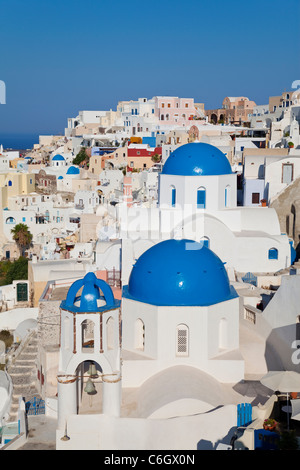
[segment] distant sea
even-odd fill
[[[34,145],[39,143],[39,134],[0,134],[0,146],[3,145],[4,150],[8,149],[19,150],[27,150],[32,149]]]

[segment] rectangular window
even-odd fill
[[[260,198],[260,193],[252,193],[252,203],[255,204],[259,204]]]
[[[176,355],[179,356],[188,356],[188,328],[184,325],[179,325],[177,328],[177,348]]]
[[[293,164],[283,164],[282,167],[282,183],[289,184],[293,181]]]
[[[174,188],[173,187],[171,193],[171,197],[172,203],[171,201],[172,207],[175,207],[176,203],[176,189]]]

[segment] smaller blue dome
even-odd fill
[[[63,176],[59,176],[58,178],[59,180],[63,179]]]
[[[72,284],[68,291],[66,299],[62,301],[60,307],[63,309],[75,312],[98,312],[105,311],[109,309],[118,308],[120,305],[120,301],[115,299],[111,288],[104,280],[98,279],[94,273],[89,272],[83,278],[76,281]],[[105,301],[105,305],[99,305],[98,300]],[[77,294],[82,287],[82,293],[78,296]]]
[[[220,175],[231,174],[232,172],[231,166],[225,154],[216,147],[210,144],[199,142],[201,143],[190,143],[180,146],[172,152],[166,161],[162,170],[162,174],[175,175],[189,176]]]
[[[66,159],[61,155],[58,154],[56,155],[52,158],[52,161],[63,161]]]
[[[237,297],[236,291],[230,284],[228,276],[222,261],[215,253],[201,243],[186,239],[180,240],[171,239],[158,243],[143,253],[136,262],[132,269],[129,279],[128,286],[123,287],[123,297],[141,302],[159,306],[210,306]]]
[[[79,168],[75,167],[76,166],[71,166],[67,171],[67,173],[65,174],[72,175],[80,174],[80,172]]]

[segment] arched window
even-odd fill
[[[114,349],[114,321],[113,317],[109,317],[106,323],[106,331],[107,345],[107,349],[109,350]]]
[[[94,347],[94,322],[90,320],[84,320],[81,324],[81,330],[82,350],[86,352],[92,352]]]
[[[161,118],[161,120],[164,120],[164,115],[162,113]]]
[[[278,250],[275,248],[271,248],[270,250],[269,248],[268,255],[268,259],[273,260],[277,260],[278,258]]]
[[[205,209],[206,205],[206,189],[203,187],[199,187],[197,191],[197,208],[200,209]]]
[[[228,325],[227,320],[226,318],[222,318],[219,323],[219,349],[227,349],[228,347]]]
[[[10,179],[8,182],[8,186],[12,186],[12,181]]]
[[[166,120],[169,120],[169,114],[166,114]]]
[[[188,327],[184,324],[179,324],[176,328],[176,356],[188,356],[189,354],[189,331]]]
[[[14,218],[12,217],[8,217],[6,220],[6,224],[15,224],[16,222]]]
[[[231,190],[231,188],[228,184],[228,186],[226,186],[225,191],[225,207],[230,207]]]
[[[145,343],[145,326],[143,321],[139,318],[140,319],[137,319],[135,323],[134,342],[134,347],[139,350],[144,351]]]
[[[172,207],[175,207],[176,205],[176,188],[173,186],[171,186],[171,203]]]

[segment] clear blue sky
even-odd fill
[[[67,118],[76,116],[79,110],[115,109],[118,101],[158,95],[171,95],[194,98],[198,102],[204,102],[206,109],[221,106],[224,96],[245,95],[259,104],[267,104],[269,96],[281,94],[284,89],[290,89],[293,81],[300,78],[300,0],[226,0],[81,0],[0,0],[0,80],[5,81],[7,89],[7,105],[0,105],[0,133],[62,133],[67,125]]]

